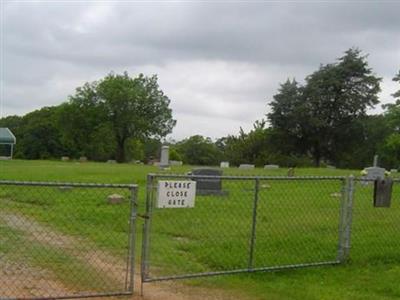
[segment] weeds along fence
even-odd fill
[[[153,174],[148,176],[146,211],[146,219],[143,229],[142,260],[141,271],[143,282],[247,272],[265,271],[342,263],[350,260],[353,263],[371,263],[375,260],[400,262],[400,181],[394,181],[391,208],[378,208],[373,206],[373,181],[351,177],[267,177],[168,175]],[[195,181],[203,186],[209,182],[214,188],[210,191],[197,189],[194,208],[157,208],[159,188],[164,181]],[[220,191],[215,192],[215,186],[220,187]]]
[[[132,294],[133,290],[134,260],[134,233],[136,210],[137,186],[124,184],[94,184],[0,181],[0,299],[75,298]]]
[[[141,269],[143,282],[243,272],[249,272],[341,263],[346,258],[350,232],[349,220],[351,216],[348,210],[349,198],[346,192],[348,185],[345,177],[274,177],[212,176],[150,175],[148,179],[147,194],[147,219],[144,225]],[[159,184],[166,181],[188,181],[197,181],[197,186],[220,181],[220,191],[197,190],[194,208],[157,208],[157,202]]]

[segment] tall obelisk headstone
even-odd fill
[[[169,146],[164,145],[163,147],[162,145],[161,152],[160,165],[159,165],[161,169],[168,168],[169,166]]]

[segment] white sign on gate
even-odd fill
[[[158,195],[157,208],[181,208],[194,207],[195,202],[196,188],[196,181],[158,181]]]

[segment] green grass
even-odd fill
[[[185,281],[190,285],[197,285],[237,290],[253,299],[400,299],[400,286],[397,282],[400,275],[400,187],[395,186],[391,209],[372,208],[372,188],[357,184],[354,207],[351,261],[345,265],[282,271],[278,272],[235,275]],[[175,275],[187,273],[247,268],[254,192],[254,182],[242,181],[224,181],[223,188],[229,192],[228,196],[197,196],[195,209],[155,209],[153,216],[150,259],[150,272],[152,276]],[[340,199],[331,195],[340,192],[341,185],[338,180],[323,181],[262,181],[257,212],[257,224],[253,267],[259,267],[336,260]],[[51,227],[60,232],[88,240],[100,249],[104,249],[122,258],[126,255],[129,205],[127,201],[120,205],[110,205],[106,203],[106,196],[115,192],[130,197],[127,191],[73,189],[63,191],[56,188],[0,187],[0,209],[8,212],[21,213]],[[11,161],[0,161],[0,179],[73,182],[139,183],[140,212],[144,210],[146,174],[159,171],[156,167],[124,164],[87,163],[15,160]],[[359,175],[359,170],[306,169],[296,169],[296,175]],[[288,169],[268,170],[261,169],[241,170],[232,168],[224,171],[226,175],[286,175]],[[170,172],[181,173],[189,171],[191,166],[173,167]],[[51,270],[57,274],[64,274],[61,266]],[[137,231],[140,238],[141,219]],[[0,252],[6,251],[2,246]]]
[[[3,261],[7,261],[9,271],[12,265],[14,275],[21,274],[21,288],[25,280],[29,281],[31,276],[35,278],[58,280],[67,288],[72,290],[78,288],[81,293],[89,293],[95,291],[99,292],[114,289],[122,289],[118,282],[112,279],[108,278],[106,274],[102,277],[98,275],[98,270],[92,266],[87,264],[81,259],[77,258],[84,249],[64,249],[32,239],[26,232],[13,228],[2,223],[0,218],[0,253]],[[33,270],[24,272],[24,266],[29,266]],[[57,296],[52,293],[50,296]],[[45,269],[45,273],[41,272]]]

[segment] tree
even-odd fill
[[[220,161],[221,157],[221,153],[211,139],[207,137],[207,138],[200,135],[196,135],[177,143],[174,148],[183,159],[184,163],[188,164],[197,165],[217,165]]]
[[[397,101],[400,101],[400,87],[399,90],[392,95],[396,100],[397,98]],[[394,76],[393,81],[398,82],[400,85],[400,70],[399,70],[395,77]]]
[[[387,124],[391,130],[390,135],[386,135],[385,144],[384,142],[381,150],[383,159],[390,167],[394,167],[398,168],[400,161],[400,90],[391,95],[396,99],[394,103],[387,104],[383,106],[386,110],[384,114],[385,119]],[[400,70],[393,79],[393,81],[400,83]]]
[[[385,142],[382,146],[381,153],[382,153],[381,157],[382,157],[386,165],[392,168],[398,168],[400,163],[400,134],[398,133],[392,133],[392,134],[386,137]]]
[[[27,114],[23,118],[17,133],[18,156],[21,157],[31,159],[43,159],[59,157],[63,154],[64,149],[60,139],[61,134],[59,127],[58,129],[56,119],[58,107],[45,107]]]
[[[111,129],[115,143],[115,157],[118,162],[124,162],[126,159],[126,142],[130,139],[142,140],[152,137],[163,137],[171,132],[176,123],[172,118],[172,111],[169,107],[170,101],[168,97],[160,90],[157,80],[157,76],[147,77],[141,74],[135,78],[131,78],[126,71],[123,75],[118,75],[111,73],[101,80],[90,83],[86,83],[83,87],[77,88],[75,95],[71,96],[69,102],[69,109],[77,114],[68,113],[63,122],[71,125],[69,136],[76,136],[80,134],[79,141],[88,136],[88,132],[97,129],[100,125],[107,126]]]
[[[336,153],[351,149],[351,125],[358,118],[365,116],[367,108],[377,104],[381,78],[376,77],[368,66],[366,56],[362,56],[360,50],[352,48],[346,51],[344,56],[340,58],[334,64],[321,65],[319,69],[306,78],[305,87],[298,87],[296,82],[288,82],[282,85],[280,90],[271,103],[271,112],[268,116],[273,128],[282,133],[282,137],[290,140],[289,146],[295,145],[299,153],[308,153],[313,157],[315,166],[319,166],[322,159],[328,160],[334,163],[339,162]]]
[[[303,102],[303,89],[294,78],[293,80],[288,79],[285,83],[281,84],[277,94],[273,96],[273,100],[270,102],[271,112],[267,114],[270,124],[274,131],[275,143],[278,146],[276,150],[288,155],[295,154],[304,154],[307,150],[306,144],[304,141],[308,138],[305,135],[304,124],[306,124],[308,119],[308,113]]]

